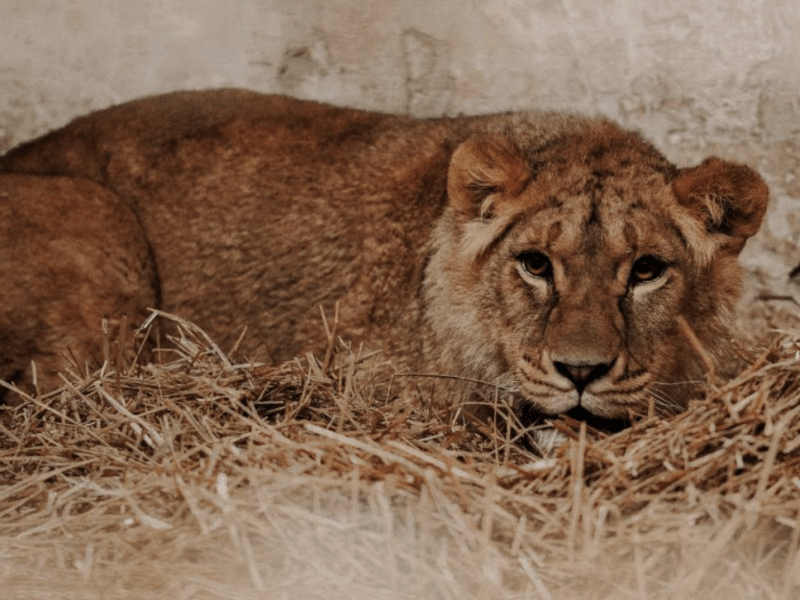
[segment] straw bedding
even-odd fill
[[[159,362],[125,361],[111,339],[103,368],[93,374],[67,374],[61,391],[30,398],[0,413],[0,587],[2,598],[313,598],[726,599],[789,599],[800,597],[800,341],[785,333],[772,339],[734,380],[709,382],[706,394],[685,413],[671,418],[649,417],[612,436],[564,418],[551,426],[566,441],[544,448],[514,422],[500,393],[486,393],[494,417],[457,409],[434,409],[425,401],[436,379],[396,374],[390,366],[332,339],[329,353],[273,367],[236,362],[190,323],[162,314],[175,327],[174,349],[161,352]]]

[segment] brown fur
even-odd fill
[[[213,91],[148,98],[93,114],[13,151],[0,161],[0,177],[3,251],[0,272],[2,294],[0,377],[26,382],[31,359],[49,382],[67,348],[81,360],[99,354],[99,317],[126,314],[134,321],[154,304],[199,323],[224,347],[233,345],[245,325],[249,329],[241,353],[257,360],[279,361],[326,346],[317,311],[341,305],[340,335],[349,340],[380,346],[390,358],[412,369],[490,381],[502,378],[536,411],[552,415],[580,405],[599,416],[618,417],[645,409],[652,397],[664,412],[684,407],[688,385],[702,377],[702,361],[677,324],[682,316],[711,357],[723,357],[740,278],[736,256],[765,213],[768,192],[761,178],[749,168],[714,159],[680,172],[645,141],[605,120],[536,113],[424,121],[357,111],[240,91]]]

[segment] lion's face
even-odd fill
[[[670,201],[669,188],[660,175],[632,181],[625,169],[619,174],[595,172],[590,165],[578,165],[561,174],[557,168],[526,189],[506,236],[496,241],[497,250],[486,256],[484,274],[502,274],[495,285],[484,279],[482,287],[495,297],[482,302],[486,317],[495,320],[502,315],[507,334],[498,339],[505,359],[516,374],[521,394],[544,414],[562,413],[579,406],[601,417],[616,418],[627,417],[627,410],[646,410],[651,397],[658,405],[674,402],[667,386],[700,375],[683,360],[687,345],[678,325],[702,276],[664,207]],[[693,361],[700,358],[689,348]]]
[[[469,364],[472,376],[490,377],[513,373],[520,395],[537,413],[558,414],[580,407],[600,417],[617,419],[644,412],[652,405],[659,413],[672,413],[684,408],[690,386],[704,378],[704,370],[724,353],[729,314],[739,293],[739,268],[735,259],[747,238],[757,230],[767,202],[767,189],[757,174],[745,167],[713,159],[694,169],[679,172],[636,136],[606,124],[601,130],[527,153],[499,140],[466,142],[454,156],[449,176],[450,213],[442,229],[451,241],[442,245],[433,264],[458,298],[445,326],[445,345],[462,344],[483,346],[481,350],[450,350],[456,360]]]

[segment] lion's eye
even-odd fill
[[[550,277],[552,272],[552,266],[548,257],[544,254],[540,252],[526,252],[519,256],[518,260],[526,272],[530,275],[535,277],[544,278]]]
[[[657,257],[649,255],[645,255],[636,260],[631,269],[630,280],[633,285],[653,281],[659,278],[664,272],[666,268],[666,263],[661,259]]]

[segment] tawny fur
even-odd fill
[[[729,318],[740,289],[739,251],[760,224],[769,195],[761,178],[749,168],[712,158],[696,168],[679,171],[644,140],[606,120],[538,113],[421,121],[239,91],[185,92],[145,99],[95,113],[10,152],[0,162],[0,209],[2,219],[0,377],[29,384],[33,359],[43,382],[52,383],[64,352],[83,360],[99,356],[99,318],[124,314],[134,323],[153,305],[197,322],[224,347],[232,346],[245,326],[249,331],[238,351],[251,359],[277,362],[326,347],[318,312],[340,306],[340,336],[381,349],[400,366],[416,371],[509,382],[536,411],[552,415],[581,405],[595,414],[614,418],[644,409],[653,398],[666,412],[684,407],[690,383],[701,379],[703,363],[677,325],[682,316],[710,355],[719,361],[729,340]],[[633,279],[651,263],[636,262],[652,255],[664,269],[651,282]],[[550,270],[525,270],[543,255]]]

